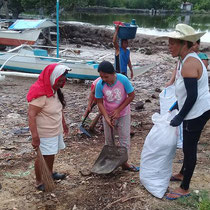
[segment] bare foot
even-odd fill
[[[190,196],[190,192],[189,190],[185,190],[179,187],[180,188],[177,188],[171,192],[166,194],[166,199],[171,200],[175,200],[182,197],[186,197]]]
[[[174,175],[173,175],[170,180],[171,181],[182,181],[183,179],[183,175],[179,173]]]

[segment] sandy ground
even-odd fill
[[[12,77],[7,77],[5,80],[0,82],[0,182],[2,186],[0,188],[0,210],[17,209],[25,210],[32,209],[51,210],[75,209],[73,210],[129,209],[191,209],[193,208],[184,206],[177,202],[170,202],[164,199],[157,199],[147,192],[141,184],[139,180],[139,173],[129,172],[118,169],[113,174],[105,176],[95,176],[97,175],[84,176],[80,173],[91,168],[102,148],[104,144],[104,137],[103,133],[100,129],[100,123],[96,128],[96,133],[89,139],[78,131],[78,127],[87,104],[87,99],[90,89],[91,82],[87,81],[83,83],[79,83],[75,81],[69,80],[63,90],[67,103],[65,114],[70,130],[69,136],[65,138],[66,148],[57,155],[55,163],[55,171],[69,174],[65,180],[56,183],[56,189],[51,193],[38,192],[34,187],[35,181],[33,166],[35,154],[31,146],[30,134],[27,130],[28,125],[27,118],[27,108],[26,95],[30,85],[36,80]],[[151,55],[146,55],[139,52],[132,52],[132,62],[144,65],[153,63],[154,67],[142,75],[135,78],[132,82],[135,88],[135,100],[131,103],[132,117],[132,130],[135,134],[131,140],[131,153],[129,162],[139,167],[141,152],[145,138],[152,126],[151,115],[156,112],[159,112],[159,93],[170,76],[172,70],[175,66],[175,60],[171,58],[168,53],[159,53]],[[191,190],[205,190],[210,191],[210,145],[209,141],[210,135],[210,121],[203,132],[198,148],[198,160],[194,175],[192,179]],[[113,50],[86,48],[91,54],[111,54],[106,58],[113,61]],[[177,153],[175,158],[173,167],[175,172],[178,172],[181,167],[182,151],[177,148]],[[135,104],[139,101],[144,102],[144,108],[140,110],[135,110]],[[170,189],[178,186],[178,183],[170,183]],[[95,107],[93,113],[97,112]],[[90,117],[94,117],[94,113]]]

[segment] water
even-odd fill
[[[136,19],[136,22],[139,27],[137,33],[160,36],[165,34],[170,31],[172,31],[177,23],[185,23],[190,25],[198,31],[205,31],[207,32],[201,39],[202,42],[210,42],[210,15],[189,15],[181,16],[175,15],[171,16],[165,15],[160,15],[154,16],[150,15],[122,14],[111,14],[81,13],[76,13],[66,16],[60,17],[61,20],[72,21],[76,21],[88,23],[105,26],[113,28],[113,21],[131,22],[132,19]]]

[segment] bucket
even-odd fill
[[[128,23],[124,23],[124,26],[121,26],[119,27],[118,36],[120,39],[134,39],[136,35],[137,27],[137,25],[130,24]]]

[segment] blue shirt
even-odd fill
[[[130,56],[130,52],[127,48],[125,52],[124,50],[121,46],[120,48],[119,57],[120,69],[120,73],[126,73],[127,75],[127,67],[129,60]]]

